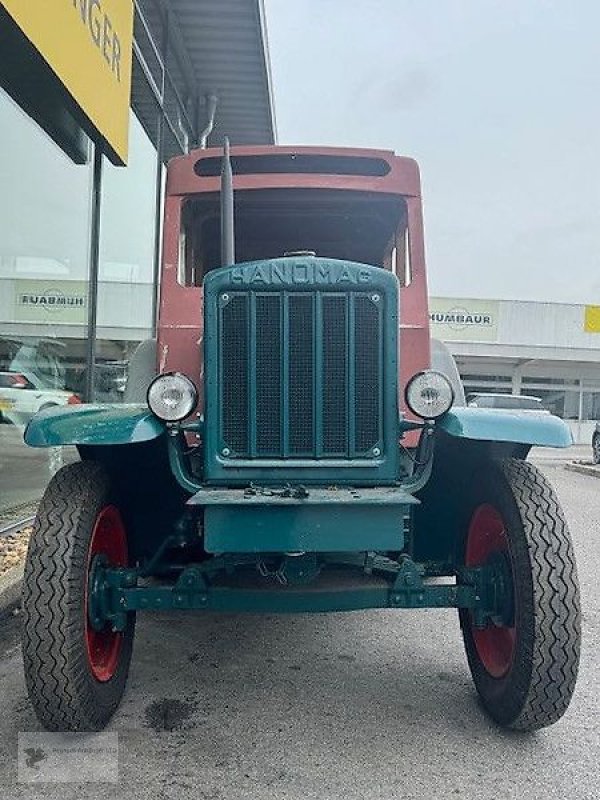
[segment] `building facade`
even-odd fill
[[[589,443],[596,421],[600,420],[600,306],[482,299],[433,297],[430,301],[430,313],[432,336],[445,342],[456,359],[466,392],[504,392],[533,395],[541,398],[546,408],[568,422],[578,443]]]
[[[0,0],[0,354],[0,511],[36,500],[54,470],[70,453],[28,450],[22,443],[22,427],[38,408],[77,402],[122,400],[129,358],[139,342],[154,335],[159,284],[162,201],[166,162],[173,156],[207,144],[218,145],[226,134],[234,144],[271,144],[275,138],[271,80],[262,0],[64,0],[49,4],[24,3],[20,0]]]

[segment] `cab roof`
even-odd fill
[[[336,189],[373,192],[407,196],[420,196],[420,179],[418,165],[413,159],[394,155],[393,151],[350,148],[276,146],[231,147],[231,159],[235,190],[287,188],[318,189]],[[222,151],[220,147],[192,151],[171,161],[168,169],[167,193],[171,195],[192,195],[219,191]]]

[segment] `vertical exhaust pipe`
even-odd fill
[[[217,107],[218,99],[215,94],[205,95],[205,106],[207,114],[207,122],[204,128],[199,135],[199,146],[204,150],[207,146],[207,141],[208,137],[213,130],[215,121],[215,116]]]
[[[220,211],[221,215],[221,266],[232,266],[235,262],[234,208],[233,177],[230,156],[229,141],[227,136],[224,141],[224,150],[221,167]]]

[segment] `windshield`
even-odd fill
[[[398,238],[402,237],[406,228],[406,205],[403,199],[364,193],[323,190],[281,190],[236,192],[235,198],[235,220],[236,262],[243,262],[280,257],[293,251],[312,251],[318,256],[355,261],[389,268]],[[206,272],[221,265],[219,197],[189,199],[184,210],[185,270],[184,284],[199,285]]]

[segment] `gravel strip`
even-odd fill
[[[14,567],[18,566],[24,562],[32,529],[31,527],[27,527],[15,534],[0,538],[0,575],[4,574]]]
[[[0,529],[11,524],[19,521],[22,519],[35,516],[37,510],[38,502],[23,504],[6,509],[0,509]]]

